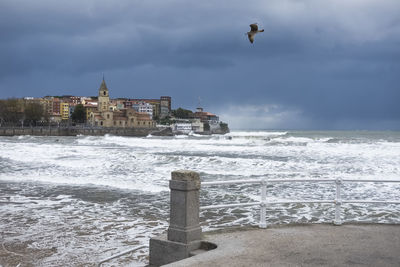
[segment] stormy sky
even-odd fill
[[[208,111],[216,113],[234,129],[387,129],[400,130],[400,0],[277,0],[241,1],[227,0],[214,1],[146,0],[82,0],[56,1],[0,0],[0,98],[54,95],[73,95],[88,96],[97,95],[103,73],[112,97],[151,98],[168,95],[173,99],[173,108],[182,107],[194,110],[199,102]],[[245,34],[254,21],[266,31],[257,35],[254,44],[250,44]]]

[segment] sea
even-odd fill
[[[164,233],[168,227],[169,207],[169,181],[173,170],[192,170],[199,173],[202,181],[216,181],[250,179],[291,179],[295,178],[324,179],[400,179],[400,132],[384,131],[234,131],[228,134],[205,136],[193,134],[170,137],[160,137],[80,136],[73,137],[25,136],[0,137],[0,266],[14,257],[16,265],[19,258],[28,257],[31,266],[94,266],[100,260],[139,245],[148,245],[150,238]],[[267,225],[300,223],[332,223],[334,216],[334,206],[330,204],[275,204],[267,207]],[[335,185],[331,183],[269,183],[267,190],[267,201],[299,200],[322,200],[335,198]],[[203,231],[234,227],[257,226],[259,222],[259,207],[241,207],[203,210],[200,215],[201,224]],[[349,223],[400,223],[400,204],[342,204],[342,219]],[[260,201],[260,188],[256,185],[203,186],[200,195],[201,206]],[[400,201],[400,183],[345,183],[342,190],[343,199],[386,200]],[[106,266],[142,266],[148,263],[148,247],[103,264]]]

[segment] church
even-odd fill
[[[155,121],[152,120],[149,114],[135,111],[135,110],[131,108],[117,109],[110,104],[109,92],[103,76],[103,79],[99,89],[98,98],[97,111],[90,113],[90,124],[93,126],[107,127],[138,128],[151,128],[155,127]]]

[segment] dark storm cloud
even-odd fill
[[[96,67],[113,69],[146,64],[178,66],[183,67],[193,66],[204,67],[226,67],[232,65],[231,60],[218,56],[218,51],[225,48],[222,36],[218,37],[222,30],[215,28],[216,32],[208,31],[213,25],[205,20],[201,25],[202,14],[193,19],[182,8],[180,3],[172,1],[167,10],[162,10],[165,5],[162,1],[152,4],[145,4],[138,1],[119,1],[114,5],[104,1],[69,2],[61,5],[53,1],[45,2],[41,1],[33,3],[17,1],[3,4],[1,17],[2,47],[5,57],[2,64],[2,75],[12,74],[21,68],[27,70],[50,69],[56,68],[66,72],[71,71],[97,71]],[[192,45],[199,50],[188,49]],[[196,10],[188,8],[192,12]]]
[[[0,97],[52,94],[78,94],[92,95],[96,93],[101,73],[105,72],[114,96],[151,97],[167,94],[173,96],[175,106],[194,107],[199,96],[203,99],[203,104],[211,109],[219,110],[231,119],[236,114],[227,114],[226,110],[234,111],[233,106],[240,107],[241,117],[258,115],[261,122],[258,128],[285,127],[301,127],[293,121],[303,121],[306,127],[349,127],[353,123],[355,127],[400,127],[399,83],[400,63],[400,4],[397,0],[333,1],[306,0],[242,1],[55,1],[16,1],[0,1]],[[256,36],[255,44],[251,45],[245,36],[249,23],[258,22],[265,32]],[[256,106],[271,113],[255,112]],[[273,106],[278,109],[265,108]]]

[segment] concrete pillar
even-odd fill
[[[186,258],[190,256],[190,252],[199,248],[201,244],[202,231],[199,222],[199,200],[200,178],[198,173],[191,171],[182,170],[172,172],[170,183],[169,183],[171,191],[170,198],[170,224],[167,235],[150,239],[150,265],[158,266],[166,264]]]
[[[201,230],[199,222],[199,199],[200,179],[198,173],[191,171],[174,171],[172,174],[172,178],[169,183],[171,191],[170,218],[170,225],[168,231],[168,240],[177,242],[186,243],[201,239]]]

